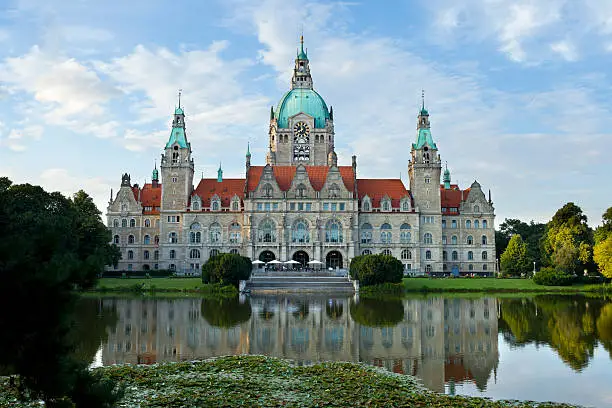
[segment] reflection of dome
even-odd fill
[[[314,118],[316,128],[324,128],[326,120],[330,118],[329,111],[325,102],[321,96],[315,91],[311,89],[301,88],[297,88],[289,91],[282,97],[275,112],[275,116],[279,128],[287,128],[289,118],[297,114],[302,113],[306,114]]]

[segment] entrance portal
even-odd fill
[[[259,260],[267,263],[268,262],[269,262],[276,259],[275,255],[273,252],[266,250],[267,251],[263,251],[259,256]]]
[[[306,267],[309,261],[309,255],[304,251],[301,251],[301,250],[294,253],[292,259],[300,263],[302,267]]]
[[[329,252],[326,257],[326,268],[342,268],[343,266],[343,259],[342,254],[338,251],[333,251]]]

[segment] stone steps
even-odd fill
[[[253,292],[258,291],[266,291],[270,290],[277,291],[286,291],[290,292],[297,291],[319,291],[326,292],[331,291],[354,292],[353,284],[344,277],[307,277],[303,276],[289,277],[285,276],[281,277],[262,276],[258,277],[256,276],[246,283],[246,289]]]

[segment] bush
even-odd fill
[[[551,267],[543,268],[535,274],[533,278],[533,282],[539,285],[554,286],[570,286],[574,281],[574,277],[566,273],[555,269]]]
[[[222,253],[209,259],[202,267],[202,283],[218,283],[222,285],[229,285],[238,286],[240,280],[249,280],[252,268],[252,264],[250,258],[241,256],[237,254]]]
[[[366,286],[387,283],[401,283],[403,276],[403,264],[397,259],[388,255],[377,254],[375,255],[365,255],[356,257],[351,261],[350,272],[351,278],[359,281],[361,286]]]

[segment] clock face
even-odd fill
[[[297,143],[301,144],[308,143],[308,141],[309,129],[307,124],[303,122],[299,122],[295,124],[294,129],[294,141]]]

